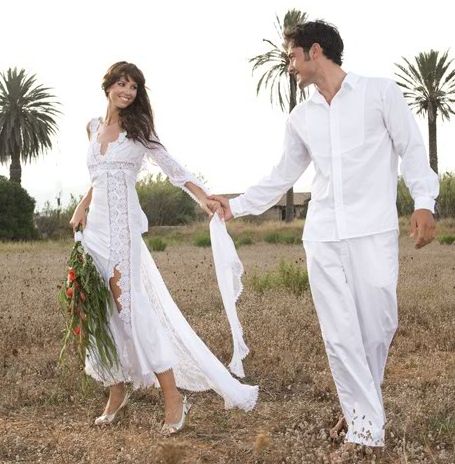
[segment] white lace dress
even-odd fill
[[[113,276],[116,268],[121,274],[119,285],[121,292],[119,310],[115,305],[109,322],[119,355],[120,367],[109,374],[103,370],[94,351],[87,354],[85,372],[106,386],[122,382],[132,383],[135,388],[158,385],[155,373],[161,373],[172,368],[179,388],[195,391],[213,390],[223,397],[226,408],[236,407],[250,411],[257,401],[258,387],[242,384],[230,374],[192,329],[174,302],[141,236],[148,228],[146,216],[140,207],[135,186],[137,176],[145,160],[149,159],[160,167],[173,184],[186,190],[184,184],[190,181],[202,187],[199,181],[178,164],[163,148],[146,149],[142,144],[128,139],[125,133],[121,133],[117,141],[109,144],[104,155],[98,142],[99,119],[90,122],[91,139],[88,155],[88,165],[92,186],[92,198],[82,241],[85,248],[92,257],[106,282]]]

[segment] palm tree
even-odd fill
[[[253,65],[253,72],[260,68],[267,67],[260,78],[257,85],[257,94],[263,89],[270,88],[270,100],[272,105],[277,101],[282,111],[287,111],[291,112],[296,105],[298,101],[302,101],[306,97],[305,90],[297,90],[297,84],[294,76],[288,72],[289,58],[283,43],[284,41],[284,32],[288,29],[300,24],[304,24],[307,18],[307,14],[298,10],[294,9],[287,11],[282,21],[276,15],[275,27],[280,43],[279,45],[267,39],[263,39],[271,48],[265,53],[257,56],[249,60]],[[292,222],[294,214],[293,187],[288,190],[286,197],[286,213],[285,218],[286,222]]]
[[[52,147],[51,137],[56,133],[57,126],[54,118],[59,112],[56,107],[59,103],[52,100],[56,97],[47,92],[51,89],[36,84],[36,75],[27,76],[25,69],[18,70],[9,68],[5,73],[0,73],[0,163],[4,164],[10,162],[10,181],[21,184],[21,162],[26,163],[37,157],[42,152]]]
[[[438,51],[430,50],[430,52],[423,52],[415,57],[415,63],[411,63],[408,59],[402,57],[406,65],[396,64],[401,72],[394,73],[401,79],[397,83],[405,89],[404,95],[410,103],[411,108],[416,109],[417,114],[427,115],[428,119],[429,139],[429,155],[431,168],[438,174],[437,141],[437,120],[439,113],[443,120],[449,120],[451,115],[455,114],[452,106],[455,102],[455,69],[449,69],[454,59],[448,59],[448,50],[440,56]]]

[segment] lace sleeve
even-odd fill
[[[158,140],[154,143],[150,144],[150,147],[146,151],[146,159],[150,162],[159,166],[172,184],[182,189],[198,203],[197,199],[185,185],[188,181],[196,185],[200,188],[208,195],[209,193],[207,187],[195,176],[187,170],[174,158],[170,155],[162,144]]]

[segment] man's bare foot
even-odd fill
[[[342,416],[335,425],[335,426],[330,429],[329,434],[330,438],[333,440],[339,439],[341,432],[347,432],[348,428],[345,418]]]
[[[103,415],[107,415],[112,414],[117,410],[123,401],[127,392],[125,384],[120,384],[114,385],[110,387],[110,392],[109,399],[104,410]]]

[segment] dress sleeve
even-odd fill
[[[197,199],[189,190],[186,185],[189,182],[193,183],[203,190],[208,195],[209,193],[207,187],[199,179],[186,169],[173,157],[169,153],[157,138],[154,142],[150,143],[145,155],[147,160],[153,164],[158,165],[173,185],[178,187],[185,191],[189,195],[198,203]]]

